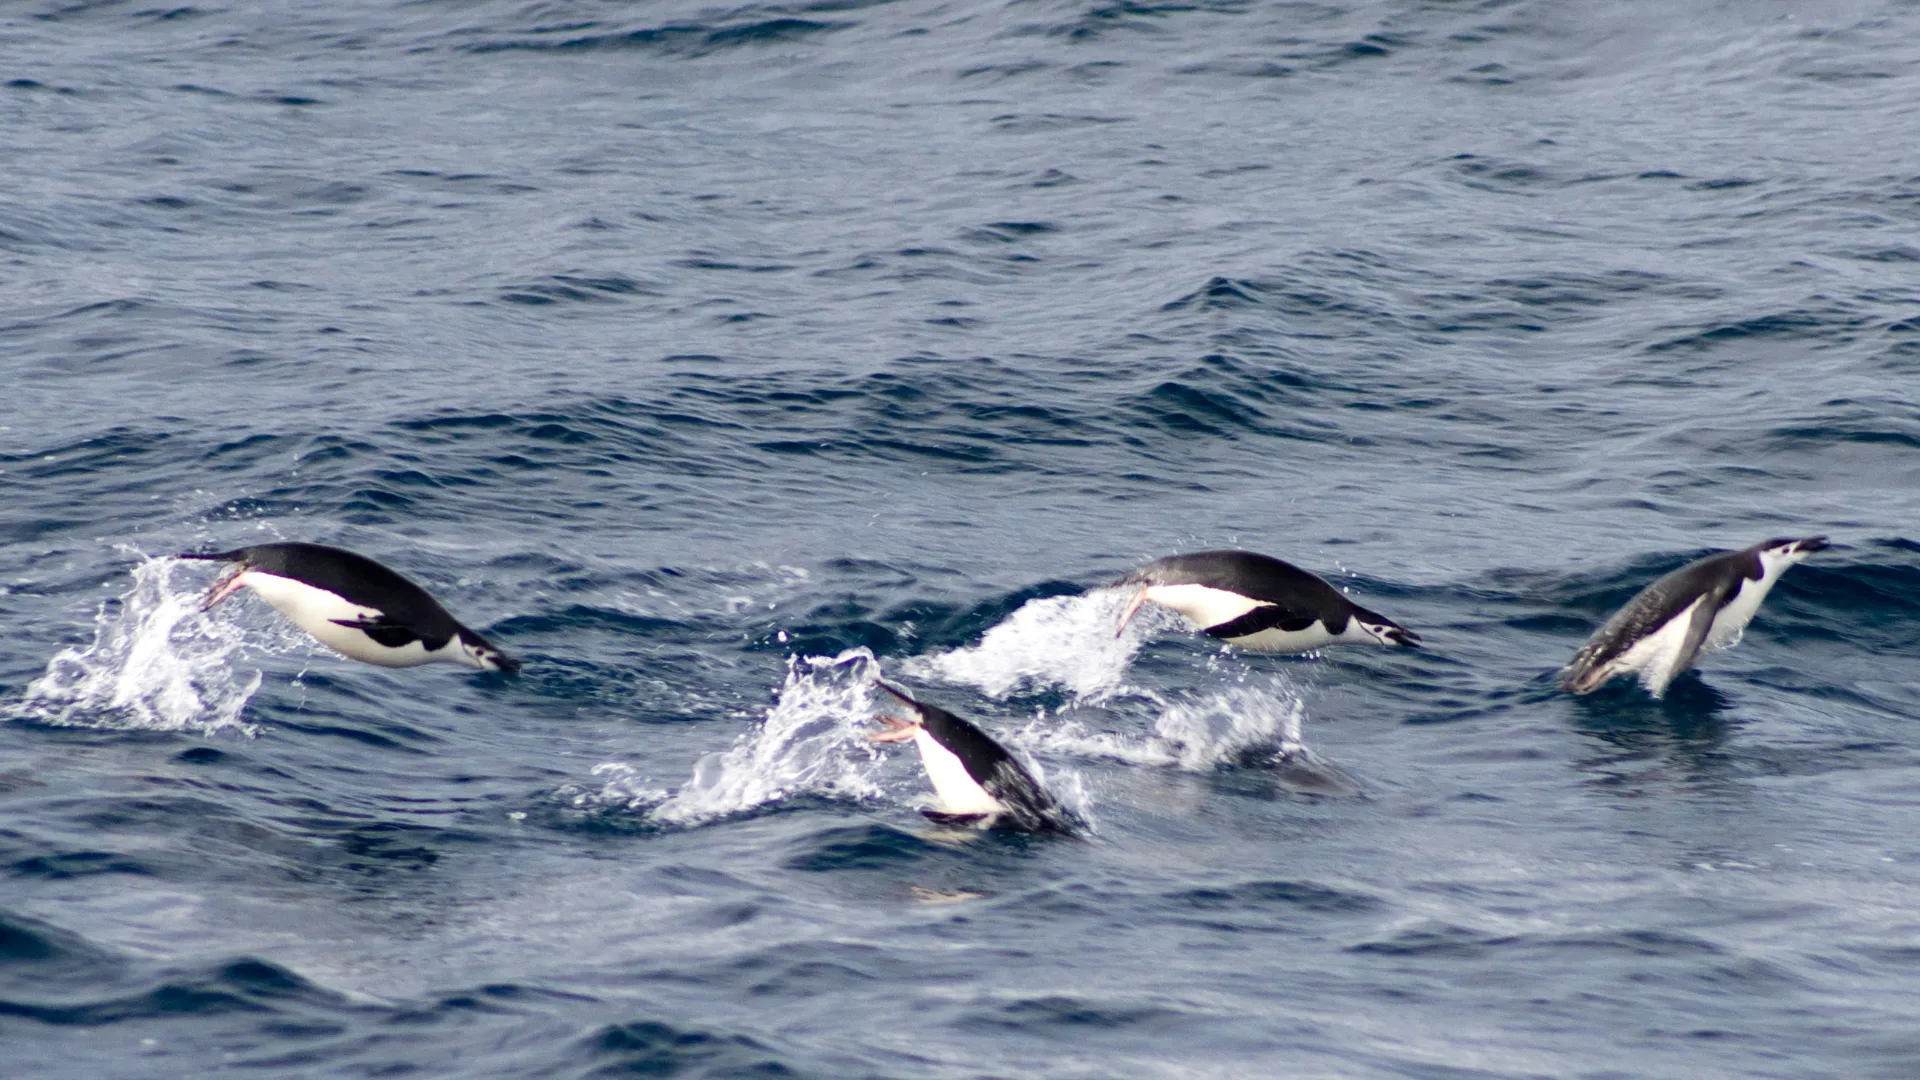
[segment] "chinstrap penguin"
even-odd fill
[[[1282,653],[1304,652],[1341,642],[1415,646],[1421,636],[1353,602],[1320,577],[1277,558],[1245,551],[1221,550],[1169,556],[1138,569],[1115,583],[1115,587],[1136,589],[1120,619],[1116,637],[1144,604],[1152,601],[1174,609],[1208,635],[1249,650]]]
[[[201,607],[206,611],[244,586],[252,589],[282,614],[325,645],[350,658],[381,666],[404,667],[439,661],[461,663],[483,670],[516,673],[522,665],[456,620],[425,591],[396,572],[364,556],[339,548],[303,542],[280,542],[252,546],[221,553],[182,553],[179,558],[231,562],[238,565],[209,590]]]
[[[875,684],[917,713],[915,720],[883,715],[876,717],[888,730],[867,737],[874,743],[913,740],[919,752],[922,765],[940,800],[939,811],[922,811],[929,818],[947,824],[978,824],[1005,827],[1027,832],[1072,832],[1070,817],[1036,779],[1006,749],[973,724],[944,709],[917,701],[878,679]]]
[[[1635,596],[1588,640],[1565,670],[1559,688],[1574,694],[1589,694],[1617,675],[1637,672],[1643,686],[1656,698],[1661,697],[1673,679],[1703,655],[1735,645],[1772,587],[1789,567],[1830,546],[1825,536],[1803,538],[1775,538],[1742,550],[1705,557],[1662,576]]]

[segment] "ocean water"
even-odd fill
[[[9,1077],[301,1077],[1908,1078],[1920,1071],[1920,330],[1920,7],[1910,3],[1253,2],[508,0],[160,5],[23,0],[0,11],[0,1031]],[[398,568],[527,665],[518,679],[452,667],[381,670],[329,655],[251,596],[197,610],[215,568],[169,556],[281,538],[344,544]],[[1161,554],[1235,545],[1290,558],[1424,636],[1426,648],[1247,656],[1151,614],[1116,638],[1114,577]],[[1709,551],[1820,533],[1837,545],[1787,574],[1741,643],[1652,701],[1628,685],[1575,700],[1553,678],[1590,631],[1649,580]],[[996,733],[1087,823],[1077,839],[953,832],[919,816],[931,793],[910,748],[867,745],[880,673]]]

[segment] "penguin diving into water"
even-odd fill
[[[998,743],[973,724],[944,709],[917,701],[878,679],[875,684],[911,709],[918,718],[878,717],[888,730],[867,737],[873,743],[913,740],[920,754],[922,765],[939,798],[939,811],[922,811],[930,819],[945,824],[973,824],[1008,828],[1025,832],[1073,832],[1072,819],[1025,767]]]
[[[387,667],[406,667],[441,661],[465,664],[483,670],[516,673],[521,665],[455,619],[426,592],[389,568],[351,551],[313,543],[281,542],[250,546],[222,553],[183,553],[179,558],[236,563],[208,592],[201,607],[206,611],[243,587],[250,588],[287,618],[328,647],[352,659]]]
[[[1704,654],[1736,645],[1769,591],[1789,567],[1830,546],[1825,536],[1771,539],[1741,550],[1705,557],[1662,576],[1636,595],[1591,637],[1564,671],[1559,688],[1574,694],[1589,694],[1619,674],[1637,673],[1644,688],[1658,700],[1674,678]]]
[[[1174,609],[1208,635],[1253,652],[1298,653],[1341,642],[1415,646],[1421,636],[1353,602],[1320,577],[1277,558],[1245,551],[1221,550],[1171,556],[1149,563],[1116,582],[1114,587],[1136,589],[1120,619],[1116,637],[1145,603],[1154,602]]]

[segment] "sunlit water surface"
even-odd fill
[[[169,6],[29,1],[0,20],[0,1031],[9,1075],[55,1078],[300,1077],[1903,1077],[1920,1071],[1920,165],[1920,10],[1908,4],[830,2],[709,7],[680,0]],[[341,543],[394,565],[527,665],[517,680],[452,667],[380,670],[328,655],[252,597],[198,610],[214,568],[168,556],[277,538]],[[1112,633],[1125,598],[1101,585],[1163,553],[1232,545],[1292,558],[1425,636],[1427,648],[1274,658],[1224,651],[1163,612]],[[1745,638],[1654,703],[1628,685],[1578,700],[1554,692],[1554,673],[1599,621],[1653,577],[1711,550],[1817,533],[1839,545],[1787,575]],[[1087,827],[1075,840],[955,832],[920,817],[931,793],[910,748],[869,745],[879,674],[980,723],[1027,759]]]

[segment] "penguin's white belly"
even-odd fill
[[[332,620],[356,620],[380,616],[379,610],[353,604],[337,595],[296,580],[248,569],[239,580],[291,621],[323,644],[350,658],[375,665],[397,667],[414,666],[436,660],[458,658],[428,651],[418,639],[398,649],[380,645],[358,629],[340,625]]]
[[[1759,580],[1745,579],[1735,597],[1717,613],[1708,635],[1702,647],[1703,651],[1717,651],[1731,647],[1739,642],[1778,575],[1769,575]]]
[[[1336,635],[1328,633],[1323,623],[1317,621],[1302,630],[1292,632],[1272,627],[1247,636],[1224,639],[1235,646],[1246,650],[1282,653],[1306,652],[1346,639],[1350,635]],[[1357,629],[1357,624],[1349,619],[1349,630]]]
[[[1261,602],[1239,594],[1196,584],[1152,585],[1146,591],[1146,599],[1174,609],[1201,629],[1226,623],[1262,606]]]
[[[1639,641],[1607,666],[1612,673],[1638,672],[1641,683],[1656,698],[1660,697],[1668,685],[1684,668],[1680,656],[1695,609],[1706,600],[1703,596],[1678,613],[1657,631]]]
[[[915,731],[914,738],[923,766],[939,798],[942,812],[956,815],[997,814],[1005,811],[1005,806],[975,781],[957,756],[943,746],[923,728]]]

